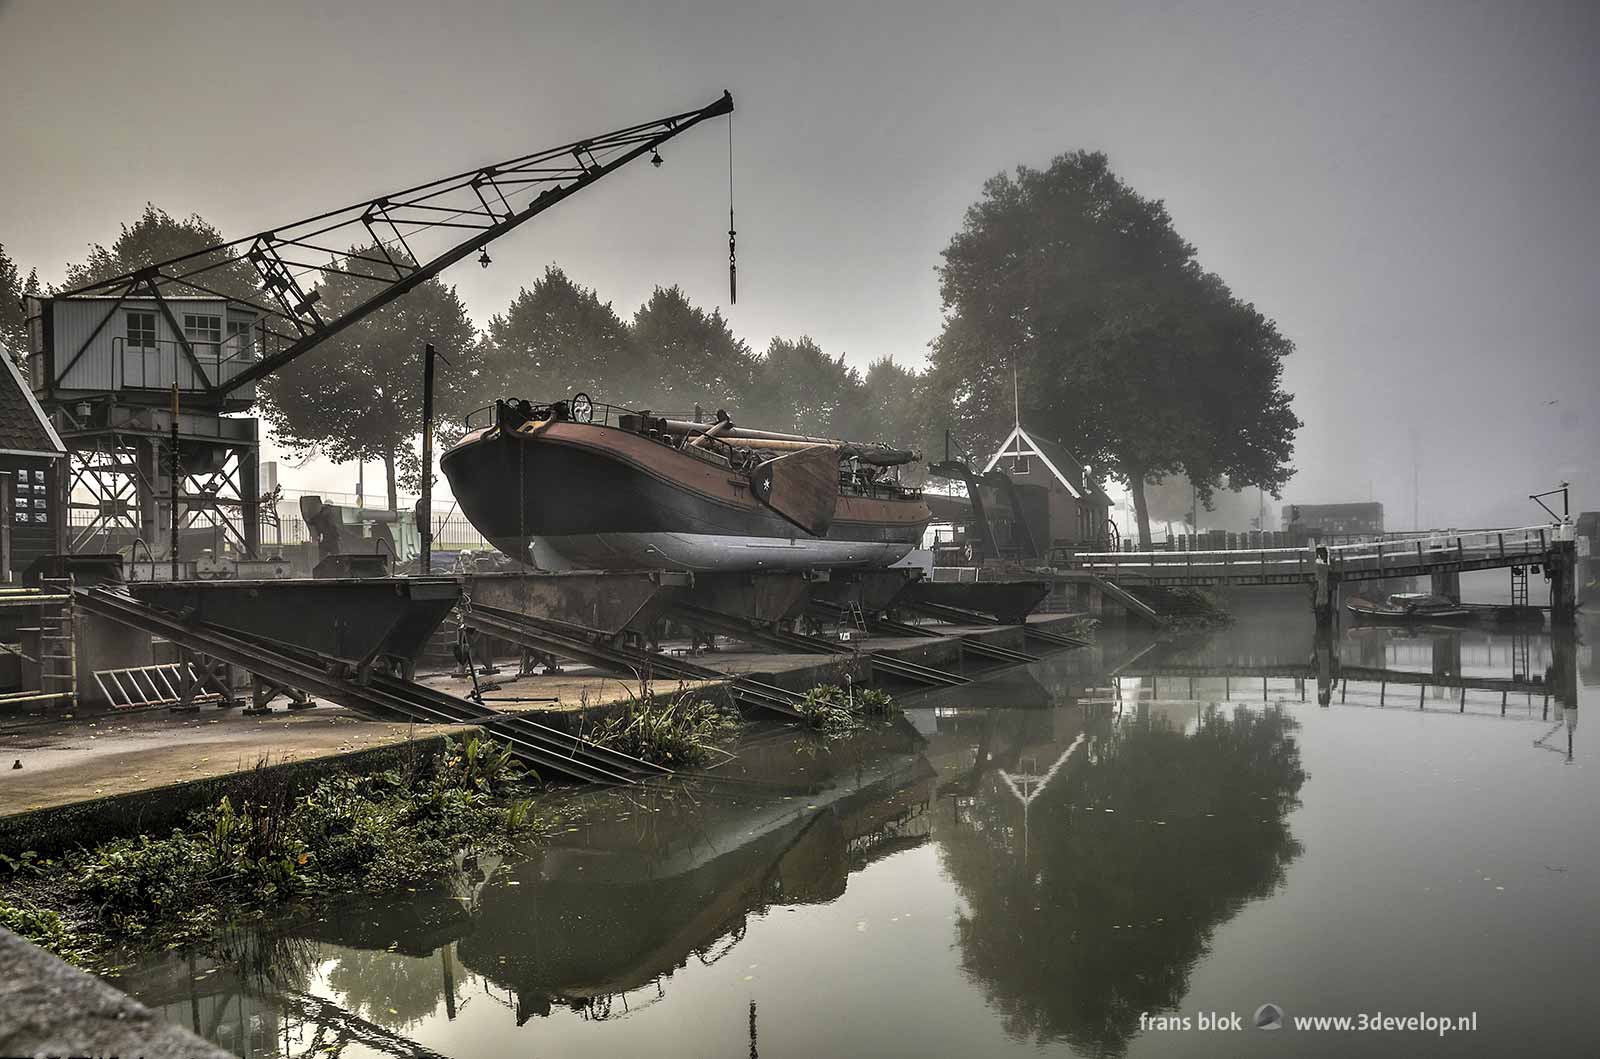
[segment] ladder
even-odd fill
[[[852,623],[857,629],[863,632],[867,632],[867,622],[862,607],[858,601],[852,600],[848,602],[847,607]]]
[[[65,701],[70,709],[75,709],[78,703],[77,688],[75,626],[75,598],[70,577],[66,579],[41,579],[40,588],[51,595],[65,597],[59,602],[42,604],[40,611],[40,643],[38,660],[40,668],[40,692]]]
[[[1530,637],[1525,633],[1517,633],[1512,635],[1512,681],[1528,682],[1531,678],[1531,648]]]
[[[1519,565],[1510,567],[1511,581],[1511,602],[1513,606],[1524,607],[1528,606],[1528,572],[1526,566]]]

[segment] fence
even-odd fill
[[[492,546],[466,518],[457,511],[453,513],[435,513],[433,520],[433,547],[438,550],[492,550]],[[262,549],[308,544],[312,540],[303,520],[298,514],[280,513],[275,520],[270,515],[260,518],[260,539]],[[95,546],[114,550],[130,546],[136,534],[133,528],[111,529]],[[76,508],[69,510],[69,526],[80,530],[93,524],[97,516],[95,511]],[[191,535],[209,526],[186,527],[183,534],[186,543]],[[226,551],[226,537],[218,530],[219,545]],[[359,533],[359,528],[353,525],[344,527],[353,534]]]

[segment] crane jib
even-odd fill
[[[451,176],[301,220],[270,231],[194,251],[139,270],[62,293],[62,297],[120,290],[134,283],[148,285],[153,296],[165,305],[160,289],[167,287],[221,294],[198,279],[218,270],[249,264],[261,278],[263,301],[276,300],[277,311],[246,297],[233,299],[261,310],[273,323],[294,328],[290,332],[263,325],[262,332],[289,343],[207,390],[222,397],[273,372],[429,280],[470,254],[483,252],[487,244],[542,213],[705,120],[733,113],[732,93],[726,93],[699,110],[680,113]],[[339,230],[349,226],[353,237],[364,230],[385,259],[360,257],[361,263],[392,269],[395,275],[362,275],[385,286],[351,308],[325,320],[317,309],[316,290],[301,290],[298,276],[329,268],[295,259],[306,251],[333,251],[312,241],[337,242]],[[407,240],[429,230],[457,232],[464,229],[471,233],[421,261],[415,261]],[[508,196],[546,185],[525,207],[514,209]],[[461,205],[446,198],[470,191],[474,198]],[[386,225],[393,239],[378,239],[377,229]],[[397,261],[389,254],[389,242],[405,255]],[[620,151],[605,161],[600,153]]]

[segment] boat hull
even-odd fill
[[[1475,619],[1473,613],[1465,608],[1442,608],[1434,610],[1421,609],[1408,611],[1400,608],[1392,608],[1375,605],[1359,606],[1353,601],[1346,603],[1346,610],[1359,621],[1386,624],[1432,624],[1469,622]]]
[[[498,550],[540,569],[663,569],[696,571],[883,567],[902,559],[919,540],[931,516],[921,499],[839,496],[829,531],[821,537],[806,533],[754,498],[747,479],[725,466],[681,452],[631,432],[589,424],[551,422],[522,433],[492,429],[473,433],[444,455],[441,465],[464,514]]]

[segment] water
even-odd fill
[[[118,984],[238,1055],[417,1055],[883,1055],[1592,1054],[1600,1044],[1589,1006],[1600,935],[1600,857],[1593,840],[1600,771],[1575,719],[1600,698],[1600,676],[1588,647],[1540,634],[1350,630],[1320,650],[1300,609],[1248,615],[1233,629],[1163,642],[1106,634],[1099,644],[922,701],[896,726],[824,747],[771,732],[752,739],[721,781],[664,793],[584,795],[574,829],[520,858],[482,860],[432,891],[329,910],[318,919],[236,931],[232,960],[171,954],[136,968]],[[1294,1015],[1477,1015],[1476,1031],[1451,1034],[1251,1029],[1255,1009],[1269,1000]],[[1244,1030],[1150,1030],[1149,1015],[1194,1016],[1238,1012]]]

